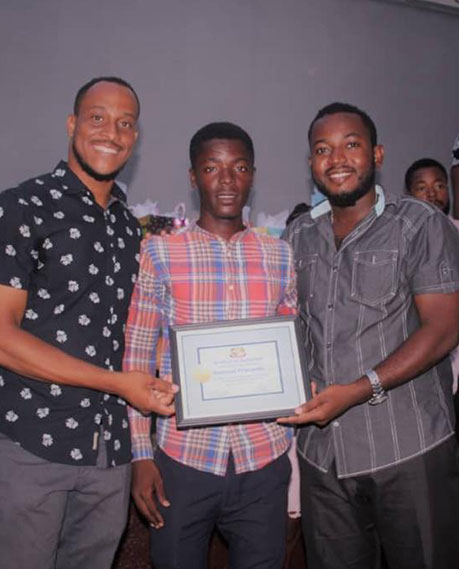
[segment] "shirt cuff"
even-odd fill
[[[149,459],[153,460],[153,447],[151,437],[149,434],[143,434],[141,435],[136,435],[132,436],[131,445],[132,443],[132,462],[135,462],[141,460]]]

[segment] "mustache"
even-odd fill
[[[343,167],[332,167],[328,168],[325,172],[326,176],[334,173],[354,173],[355,169],[351,167],[345,166]]]

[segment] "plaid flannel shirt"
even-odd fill
[[[158,366],[161,378],[170,378],[171,369],[168,325],[272,316],[278,314],[295,314],[297,301],[296,282],[291,249],[285,242],[247,229],[236,234],[228,241],[193,224],[181,233],[162,237],[153,236],[143,242],[139,275],[132,298],[126,332],[126,346],[124,358],[124,369],[149,371],[153,375]],[[220,475],[225,475],[230,451],[233,456],[237,473],[260,469],[285,452],[290,445],[291,429],[272,422],[262,422],[177,430],[175,418],[158,417],[157,422],[157,441],[160,448],[174,460],[200,470]],[[129,412],[134,460],[154,458],[150,434],[151,420],[130,407]]]

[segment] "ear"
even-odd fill
[[[191,167],[189,170],[189,177],[191,186],[195,189],[197,188],[197,184],[196,175],[194,169]]]
[[[68,116],[66,122],[66,128],[68,137],[72,139],[74,132],[76,124],[76,116],[73,114],[69,115]]]
[[[380,169],[382,166],[384,159],[384,149],[383,145],[376,145],[373,149],[374,162],[375,164],[376,169]]]

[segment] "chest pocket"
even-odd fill
[[[396,281],[398,252],[397,250],[374,250],[372,251],[355,252],[353,260],[351,293],[351,297],[359,302],[372,306],[376,306],[386,302],[395,296],[397,287],[397,279]]]
[[[316,278],[318,254],[309,254],[311,255],[306,255],[298,259],[295,264],[297,273],[297,280],[299,299],[303,302],[307,302],[314,297],[314,289]]]

